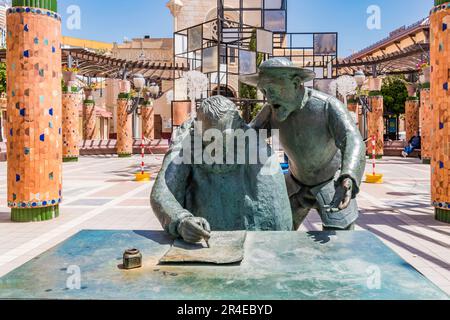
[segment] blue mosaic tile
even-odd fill
[[[448,28],[447,24],[445,23],[443,23],[442,27],[442,31],[446,31]]]
[[[25,24],[24,29],[25,32],[29,32],[29,29],[28,24]]]
[[[444,164],[441,160],[439,163],[439,165],[440,169],[444,169]]]
[[[445,125],[444,123],[440,122],[439,125],[439,129],[442,129],[440,130],[444,129]]]
[[[444,83],[443,88],[444,90],[448,91],[448,82],[446,83]]]
[[[16,182],[19,182],[21,179],[20,175],[16,174]]]
[[[56,48],[54,47],[52,47],[52,53],[55,53],[56,52]]]
[[[39,44],[39,40],[36,36],[36,38],[34,38],[34,42],[37,46]]]
[[[40,141],[44,142],[45,140],[45,134],[41,134],[40,137]]]
[[[29,50],[25,50],[23,54],[24,57],[29,58]]]
[[[29,155],[30,153],[30,148],[25,147],[24,149],[24,153],[25,155]]]
[[[49,110],[49,115],[52,116],[54,115],[54,110],[55,109],[51,108]]]
[[[26,112],[25,108],[24,108],[20,110],[20,116],[25,117],[26,113]]]

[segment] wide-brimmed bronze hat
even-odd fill
[[[311,70],[302,68],[295,66],[293,62],[286,58],[279,57],[266,60],[260,65],[258,73],[248,75],[244,75],[239,77],[239,81],[245,84],[256,87],[260,79],[265,77],[270,79],[275,74],[282,75],[283,73],[287,73],[291,74],[293,73],[297,74],[303,83],[313,80],[317,75]]]

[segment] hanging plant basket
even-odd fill
[[[422,69],[422,74],[420,78],[420,82],[423,84],[425,83],[429,83],[430,82],[431,74],[431,66],[430,68],[429,66]]]
[[[416,95],[416,85],[414,84],[409,84],[411,83],[407,84],[406,83],[406,87],[408,92],[408,96],[411,97],[415,97]]]
[[[382,87],[382,79],[380,78],[370,78],[369,81],[369,90],[372,91],[381,91]]]
[[[67,71],[63,71],[63,79],[64,81],[68,86],[69,82],[75,82],[77,79],[77,72]]]

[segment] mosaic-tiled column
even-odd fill
[[[56,13],[56,0],[42,2],[40,8],[21,6],[26,4],[26,1],[13,1],[13,7],[7,10],[7,73],[8,89],[7,124],[8,188],[7,193],[8,205],[11,209],[11,220],[18,222],[24,222],[48,220],[58,216],[62,192],[62,159],[61,86],[61,17]]]
[[[440,221],[450,223],[450,93],[449,89],[450,75],[450,1],[435,0],[435,5],[430,14],[430,45],[431,79],[431,87],[430,92],[433,111],[433,132],[432,155],[431,168],[432,166],[432,200],[436,210],[436,218]]]
[[[95,138],[96,126],[96,115],[95,102],[92,100],[85,100],[83,103],[83,140],[92,140]]]
[[[63,162],[74,162],[78,161],[79,153],[79,146],[80,138],[78,124],[79,115],[79,111],[82,106],[82,93],[63,93],[62,102],[62,128],[63,150]]]
[[[430,89],[422,89],[420,92],[420,122],[421,140],[422,160],[424,164],[430,164],[432,156],[432,142],[433,132],[432,128],[433,122],[432,117],[433,117],[430,99]]]
[[[384,116],[383,118],[384,110],[384,105],[383,96],[369,96],[369,103],[372,109],[372,112],[369,112],[367,118],[368,124],[368,132],[369,140],[367,146],[367,154],[370,155],[372,154],[372,137],[375,137],[376,141],[376,155],[378,159],[384,155]]]
[[[142,128],[143,136],[149,140],[153,140],[154,138],[154,107],[149,104],[142,106]]]
[[[406,133],[406,141],[410,141],[414,136],[416,136],[419,131],[420,125],[420,103],[418,97],[409,97],[405,103],[405,111]]]
[[[132,116],[127,113],[128,105],[131,101],[127,98],[118,98],[117,105],[117,153],[119,157],[130,157],[133,152],[133,147],[132,124]]]

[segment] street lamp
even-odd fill
[[[360,90],[365,83],[366,77],[363,71],[362,70],[358,70],[354,75],[355,80],[359,88]]]

